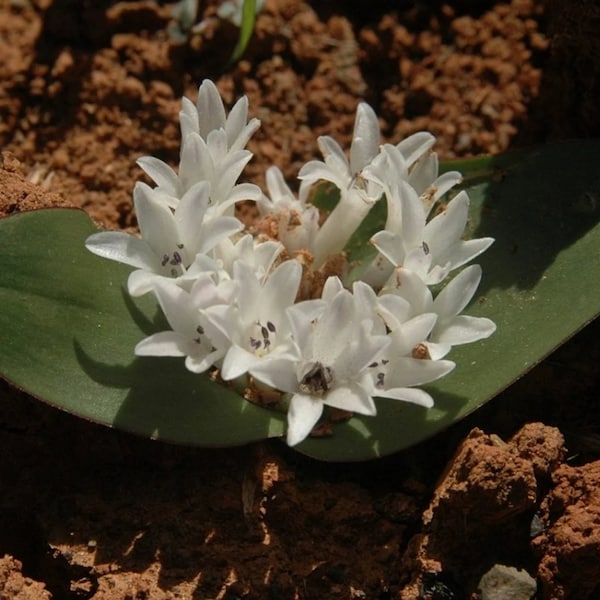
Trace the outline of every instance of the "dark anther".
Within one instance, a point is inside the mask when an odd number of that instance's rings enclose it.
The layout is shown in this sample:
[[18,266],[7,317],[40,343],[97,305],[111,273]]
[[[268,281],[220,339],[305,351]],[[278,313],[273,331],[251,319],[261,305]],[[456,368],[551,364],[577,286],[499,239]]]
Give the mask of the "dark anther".
[[306,374],[302,379],[298,386],[300,391],[311,395],[322,396],[330,389],[333,382],[333,372],[331,368],[322,365],[321,363],[317,362]]

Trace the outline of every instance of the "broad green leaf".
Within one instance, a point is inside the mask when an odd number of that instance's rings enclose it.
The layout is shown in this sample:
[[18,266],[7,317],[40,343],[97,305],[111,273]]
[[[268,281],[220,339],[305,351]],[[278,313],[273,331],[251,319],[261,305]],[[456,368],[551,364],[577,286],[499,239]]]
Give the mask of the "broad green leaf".
[[235,392],[204,377],[187,372],[181,359],[134,358],[132,349],[138,341],[157,330],[161,321],[156,304],[150,297],[133,300],[128,296],[125,286],[130,269],[92,255],[83,246],[85,239],[97,229],[83,211],[65,209],[50,209],[18,214],[0,221],[0,372],[7,380],[36,397],[82,417],[146,436],[180,443],[213,446],[237,445],[281,434],[284,428],[285,416],[250,404]]
[[[361,460],[388,454],[422,441],[470,413],[507,387],[597,316],[600,312],[600,181],[597,168],[600,141],[575,141],[491,157],[453,162],[446,167],[463,172],[471,203],[468,237],[492,236],[497,240],[486,253],[474,261],[483,266],[483,280],[467,314],[489,317],[496,322],[498,329],[488,340],[454,348],[448,357],[458,364],[451,374],[427,388],[435,399],[435,407],[429,410],[387,399],[377,399],[378,418],[354,417],[345,426],[336,428],[330,445],[319,439],[308,439],[297,448],[306,455],[329,460]],[[360,248],[349,248],[358,253]]]
[[[29,393],[66,410],[95,421],[144,435],[185,444],[235,445],[284,433],[285,415],[254,406],[207,377],[189,374],[180,359],[151,358],[135,359],[131,353],[136,342],[161,328],[157,307],[150,297],[132,301],[124,290],[129,269],[89,254],[82,244],[95,227],[82,211],[52,209],[16,215],[0,221],[0,374]],[[468,314],[491,317],[499,329],[490,339],[454,349],[448,357],[457,362],[456,371],[429,389],[437,404],[429,411],[392,400],[377,399],[378,417],[357,417],[335,426],[333,437],[305,440],[297,450],[325,460],[362,460],[388,454],[417,443],[467,415],[518,378],[600,312],[600,177],[595,174],[600,142],[575,142],[451,164],[466,175],[465,186],[471,198],[470,237],[493,236],[497,241],[480,260],[485,278]],[[361,229],[347,250],[357,258],[365,244],[365,229]]]

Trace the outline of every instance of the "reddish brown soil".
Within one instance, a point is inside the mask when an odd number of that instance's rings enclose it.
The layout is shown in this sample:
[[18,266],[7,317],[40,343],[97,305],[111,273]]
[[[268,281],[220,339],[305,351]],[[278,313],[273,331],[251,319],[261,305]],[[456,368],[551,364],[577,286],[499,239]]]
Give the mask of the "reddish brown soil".
[[[518,567],[540,577],[538,597],[580,600],[600,598],[598,478],[600,427],[597,368],[600,352],[597,329],[589,328],[520,383],[450,431],[399,455],[364,465],[325,465],[305,459],[276,442],[251,448],[224,450],[178,448],[142,440],[78,420],[0,385],[0,599],[106,600],[348,598],[397,599],[475,597],[478,580],[495,562]],[[168,37],[170,4],[141,1],[0,0],[0,146],[5,151],[0,176],[0,215],[47,205],[74,204],[111,227],[135,228],[130,191],[141,174],[134,161],[147,153],[176,164],[179,145],[177,117],[182,93],[194,97],[204,76],[216,80],[228,103],[244,92],[264,125],[250,145],[256,156],[246,176],[262,185],[265,166],[276,162],[292,183],[301,164],[316,155],[316,136],[328,132],[347,145],[358,99],[367,99],[379,114],[384,137],[392,141],[424,128],[439,136],[438,151],[443,158],[469,156],[556,137],[600,134],[598,12],[593,1],[568,4],[530,0],[432,3],[371,1],[349,11],[350,4],[267,0],[245,58],[233,68],[224,67],[237,37],[234,28],[218,24],[183,45]],[[542,533],[530,541],[530,524],[537,513]],[[214,14],[214,2],[201,3],[205,17]]]

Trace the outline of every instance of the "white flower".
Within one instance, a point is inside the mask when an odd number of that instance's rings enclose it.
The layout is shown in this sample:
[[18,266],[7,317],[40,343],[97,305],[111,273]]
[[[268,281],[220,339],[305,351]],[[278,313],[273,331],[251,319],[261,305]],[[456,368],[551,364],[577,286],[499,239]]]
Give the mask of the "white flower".
[[379,317],[373,321],[373,333],[381,334],[387,331],[390,342],[379,360],[370,365],[377,396],[406,401],[430,408],[434,402],[427,392],[413,387],[436,380],[445,375],[454,368],[455,364],[450,361],[430,360],[431,356],[418,358],[419,350],[429,337],[436,323],[438,316],[431,306],[423,306],[422,312],[413,311],[409,302],[400,296],[389,294],[377,296],[371,287],[360,281],[354,283],[353,290],[357,314],[375,314]]
[[[405,182],[400,182],[391,191],[393,201],[401,207],[401,231],[395,232],[385,230],[379,232],[372,237],[371,241],[380,253],[395,267],[402,267],[419,275],[426,285],[434,285],[443,281],[451,271],[465,264],[486,250],[494,242],[493,238],[486,237],[465,241],[461,239],[468,219],[469,198],[466,192],[462,191],[450,201],[446,209],[426,223],[426,212],[414,189]],[[389,266],[380,265],[381,279],[389,274]],[[381,285],[381,280],[374,282],[372,277],[369,283]]]
[[364,178],[363,172],[375,158],[379,151],[380,130],[377,118],[372,108],[365,102],[358,104],[350,153],[350,160],[347,159],[342,149],[334,139],[328,136],[319,136],[318,143],[325,161],[311,161],[302,167],[298,176],[302,180],[301,197],[305,192],[306,187],[320,180],[333,182],[340,190],[340,200],[321,228],[315,240],[315,266],[319,266],[327,256],[341,251],[352,234],[360,224],[373,205],[382,196],[382,189],[379,184]]
[[226,138],[225,148],[229,153],[244,149],[250,138],[260,126],[260,119],[254,118],[248,121],[248,98],[244,95],[236,102],[227,117],[221,96],[216,86],[211,80],[205,79],[199,89],[198,99],[195,105],[192,101],[185,97],[182,100],[182,108],[179,115],[183,142],[192,131],[197,134],[207,142],[212,131],[223,130]]
[[210,216],[218,216],[222,214],[233,214],[233,203],[243,200],[257,200],[261,194],[260,189],[252,183],[235,184],[252,155],[248,150],[238,150],[231,152],[226,151],[226,135],[223,129],[211,132],[206,142],[199,134],[193,132],[186,136],[182,144],[181,158],[178,175],[165,161],[152,157],[142,157],[136,162],[153,180],[164,195],[168,205],[175,209],[185,193],[194,185],[200,182],[207,182],[210,186],[211,211]]
[[234,262],[233,279],[239,288],[236,306],[218,306],[207,310],[207,319],[230,341],[231,345],[224,359],[220,375],[225,380],[233,379],[245,373],[261,362],[276,357],[289,357],[294,361],[296,354],[285,312],[294,303],[302,274],[302,267],[296,260],[289,260],[279,265],[263,283],[257,279],[255,272],[250,266],[240,261]]
[[364,176],[380,185],[386,194],[388,209],[387,219],[385,229],[394,232],[399,232],[401,227],[401,208],[392,191],[403,184],[407,184],[414,189],[421,201],[426,217],[436,202],[453,187],[462,181],[462,174],[457,171],[449,171],[439,176],[439,161],[436,153],[429,151],[435,139],[430,133],[420,132],[410,136],[397,145],[385,144],[377,157],[365,170]]
[[260,281],[264,281],[271,271],[272,267],[284,248],[280,242],[274,241],[259,242],[249,234],[241,236],[236,242],[229,239],[224,239],[211,251],[211,255],[216,262],[221,277],[233,278],[234,266],[235,262],[242,262],[250,267]]
[[269,197],[264,195],[258,200],[257,205],[261,215],[273,215],[276,219],[278,238],[288,251],[292,252],[304,249],[312,250],[315,238],[319,228],[319,211],[315,206],[309,205],[302,199],[297,199],[286,183],[279,168],[271,165],[266,172],[266,181]]
[[321,416],[325,405],[366,415],[376,415],[376,408],[372,397],[374,388],[369,365],[375,361],[389,343],[387,336],[375,336],[370,333],[371,325],[368,319],[363,321],[356,313],[354,301],[350,292],[343,289],[337,293],[315,323],[314,311],[303,314],[301,303],[288,312],[293,337],[301,354],[296,360],[281,358],[263,362],[250,369],[250,373],[261,381],[277,389],[293,394],[288,413],[287,443],[292,446],[306,438]]
[[490,319],[460,314],[471,300],[479,284],[482,274],[480,265],[472,265],[467,267],[447,284],[434,300],[429,289],[418,275],[406,269],[399,268],[379,295],[379,301],[384,302],[389,301],[394,297],[400,297],[410,305],[409,315],[412,317],[429,313],[435,314],[437,318],[432,330],[421,342],[427,347],[430,357],[434,361],[444,356],[450,351],[452,346],[474,342],[488,337],[494,333],[496,326]]
[[183,276],[198,254],[209,252],[217,243],[243,228],[241,222],[233,217],[220,217],[207,223],[203,222],[209,205],[208,188],[207,182],[200,182],[191,187],[182,198],[174,213],[162,199],[159,191],[151,189],[148,185],[138,182],[134,189],[134,203],[142,239],[124,232],[108,231],[91,235],[86,241],[86,247],[94,254],[138,268],[131,274],[127,285],[131,296],[139,296],[150,290],[156,281],[162,277],[175,278]]
[[202,277],[197,280],[189,293],[169,281],[160,281],[155,284],[154,291],[163,312],[172,330],[159,332],[148,337],[137,344],[134,351],[137,356],[186,356],[185,365],[187,369],[195,373],[204,372],[224,355],[228,347],[228,340],[205,320],[203,308],[213,302],[225,302],[231,300],[227,296],[221,297],[217,288],[210,277]]

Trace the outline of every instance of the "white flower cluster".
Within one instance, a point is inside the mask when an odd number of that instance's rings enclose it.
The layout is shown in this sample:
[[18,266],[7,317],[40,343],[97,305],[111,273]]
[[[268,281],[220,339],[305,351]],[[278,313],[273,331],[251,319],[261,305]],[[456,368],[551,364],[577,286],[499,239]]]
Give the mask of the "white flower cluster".
[[[358,106],[349,160],[337,142],[326,135],[317,140],[325,161],[311,161],[301,169],[299,198],[290,190],[277,166],[266,171],[268,198],[254,185],[236,183],[252,154],[244,148],[261,123],[256,119],[248,120],[248,98],[239,99],[227,116],[216,86],[207,80],[201,84],[197,105],[184,98],[180,118],[182,142],[178,172],[157,158],[145,157],[137,161],[157,186],[137,182],[133,195],[141,237],[114,231],[95,233],[85,243],[92,253],[133,266],[127,285],[131,296],[154,293],[171,328],[140,341],[134,349],[137,356],[184,356],[186,367],[197,374],[216,367],[224,381],[248,376],[285,394],[288,410],[287,444],[294,445],[306,438],[321,418],[325,405],[363,415],[376,415],[375,397],[386,397],[432,407],[432,397],[419,387],[450,372],[456,364],[444,358],[454,345],[468,343],[490,336],[496,327],[489,319],[460,315],[473,296],[482,276],[479,265],[467,266],[434,297],[429,287],[445,282],[450,273],[480,254],[494,241],[490,238],[462,241],[470,201],[464,191],[454,196],[446,206],[430,219],[431,208],[462,178],[456,171],[438,175],[438,157],[431,149],[435,141],[431,133],[416,133],[398,144],[381,146],[377,116],[365,102]],[[349,290],[340,276],[325,273],[318,298],[306,293],[306,271],[318,272],[334,254],[341,256],[345,245],[373,205],[385,199],[388,217],[384,228],[370,239],[379,253]],[[235,203],[244,200],[255,200],[261,216],[272,224],[273,236],[251,235],[234,215]],[[340,191],[340,201],[323,222],[318,209],[307,201],[310,189],[322,179],[333,183]],[[297,260],[301,253],[312,260]]]

